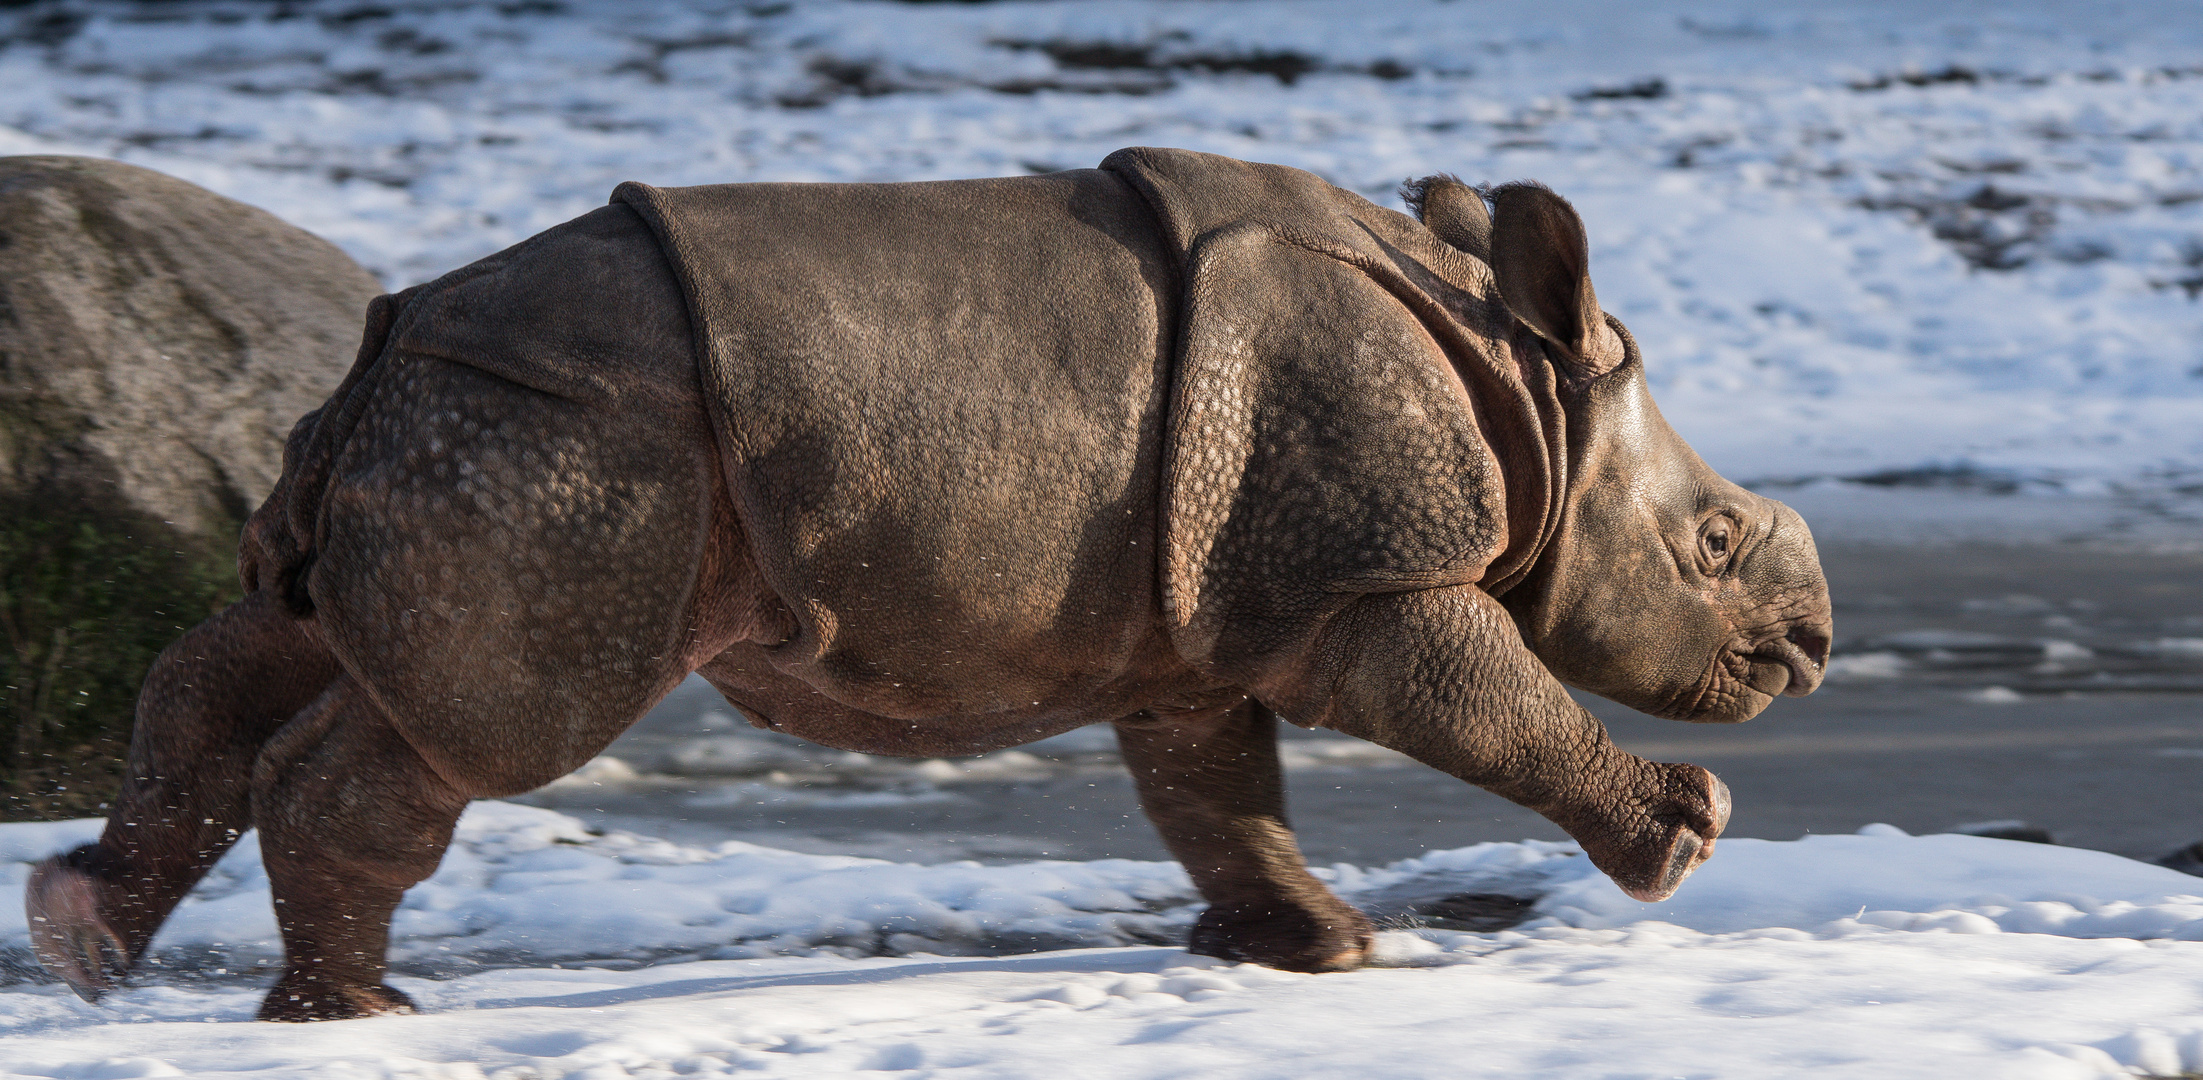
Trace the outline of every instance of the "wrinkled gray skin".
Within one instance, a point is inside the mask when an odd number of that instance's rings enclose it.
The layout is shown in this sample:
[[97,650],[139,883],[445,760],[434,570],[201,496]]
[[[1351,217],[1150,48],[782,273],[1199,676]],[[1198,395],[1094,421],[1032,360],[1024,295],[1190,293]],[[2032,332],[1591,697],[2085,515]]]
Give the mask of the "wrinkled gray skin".
[[1350,969],[1367,957],[1371,925],[1307,873],[1285,821],[1274,722],[1330,727],[1392,748],[1546,814],[1632,896],[1660,899],[1708,856],[1729,812],[1727,790],[1706,770],[1628,755],[1562,689],[1565,681],[1664,717],[1733,722],[1817,685],[1829,638],[1828,599],[1808,532],[1795,514],[1717,477],[1658,417],[1628,334],[1597,308],[1575,212],[1534,184],[1480,194],[1442,176],[1409,187],[1419,222],[1292,171],[1173,151],[1129,150],[1088,171],[948,184],[622,189],[617,203],[371,309],[359,361],[342,389],[292,433],[282,482],[248,527],[239,562],[249,595],[164,653],[142,689],[128,781],[101,841],[39,867],[26,893],[41,962],[91,999],[125,975],[182,896],[244,828],[258,826],[287,952],[262,1017],[306,1021],[409,1008],[383,981],[389,919],[404,890],[434,871],[466,801],[529,790],[584,762],[693,670],[759,723],[844,749],[911,756],[977,752],[1111,720],[1150,817],[1211,904],[1191,936],[1194,951],[1304,971]]

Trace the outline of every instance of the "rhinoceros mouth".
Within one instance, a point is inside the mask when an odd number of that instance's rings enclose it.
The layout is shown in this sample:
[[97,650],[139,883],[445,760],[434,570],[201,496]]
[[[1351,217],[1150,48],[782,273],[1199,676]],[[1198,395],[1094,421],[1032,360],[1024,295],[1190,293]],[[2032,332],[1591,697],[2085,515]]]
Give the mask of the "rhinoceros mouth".
[[1749,672],[1743,680],[1755,690],[1771,697],[1781,695],[1800,697],[1810,694],[1819,686],[1824,674],[1825,645],[1810,635],[1795,632],[1760,644],[1748,654]]
[[1816,690],[1824,677],[1826,638],[1811,632],[1794,630],[1783,636],[1755,644],[1747,638],[1719,651],[1699,685],[1685,690],[1655,715],[1698,722],[1737,722],[1757,714],[1777,696],[1803,696]]
[[1829,639],[1824,626],[1794,626],[1777,637],[1756,642],[1744,635],[1715,652],[1702,678],[1694,684],[1677,688],[1672,696],[1655,707],[1635,706],[1658,717],[1703,723],[1734,723],[1754,717],[1778,696],[1803,696],[1816,690],[1823,679]]

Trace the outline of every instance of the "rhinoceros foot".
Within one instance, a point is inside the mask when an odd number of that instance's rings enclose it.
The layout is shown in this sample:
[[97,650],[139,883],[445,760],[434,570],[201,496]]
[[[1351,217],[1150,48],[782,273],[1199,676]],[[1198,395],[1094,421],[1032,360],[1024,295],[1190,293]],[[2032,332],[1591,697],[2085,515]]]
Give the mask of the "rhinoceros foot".
[[387,985],[347,983],[330,980],[293,968],[285,972],[265,998],[257,1016],[262,1021],[297,1022],[349,1019],[392,1013],[410,1013],[416,1011],[415,1003],[404,993]]
[[33,872],[26,888],[25,903],[34,949],[42,967],[65,982],[83,1000],[96,1003],[119,983],[130,967],[130,956],[121,936],[100,910],[101,883],[86,867],[95,847],[88,845],[73,852],[44,860]]
[[1632,898],[1645,902],[1662,901],[1674,893],[1684,879],[1712,855],[1716,839],[1730,818],[1731,800],[1727,786],[1707,770],[1694,765],[1647,763],[1657,792],[1643,804],[1643,816],[1630,815],[1628,828],[1605,827],[1587,834],[1573,830],[1592,862]]
[[1371,921],[1361,912],[1328,895],[1319,902],[1253,902],[1211,905],[1200,917],[1189,936],[1188,952],[1299,972],[1347,971],[1362,966],[1370,953],[1374,931]]

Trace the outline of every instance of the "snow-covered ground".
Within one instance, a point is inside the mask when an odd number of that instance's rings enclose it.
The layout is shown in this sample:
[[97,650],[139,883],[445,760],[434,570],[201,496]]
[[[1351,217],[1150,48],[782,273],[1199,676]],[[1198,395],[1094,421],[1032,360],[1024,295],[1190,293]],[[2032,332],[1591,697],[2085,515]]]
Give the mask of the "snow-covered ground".
[[[1893,1078],[2178,1076],[2203,1061],[2203,881],[2102,853],[1961,835],[1910,837],[1888,826],[1791,842],[1729,840],[1674,900],[1650,906],[1626,899],[1567,844],[1485,844],[1372,869],[1319,869],[1341,894],[1381,915],[1380,966],[1354,974],[1305,976],[1193,958],[1171,945],[1197,908],[1176,865],[1126,861],[926,866],[782,852],[734,842],[704,849],[621,833],[595,835],[554,811],[486,802],[470,809],[441,871],[409,895],[396,923],[394,956],[424,1014],[302,1027],[247,1024],[278,955],[264,877],[249,840],[170,924],[151,975],[96,1009],[54,984],[17,984],[0,991],[0,1075],[86,1079],[149,1076],[578,1077],[883,1072],[932,1077],[1758,1077],[1772,1075]],[[0,889],[19,890],[31,860],[94,835],[95,822],[0,826]],[[19,966],[28,947],[21,915],[0,912],[0,949]]]
[[332,237],[395,285],[434,275],[600,204],[617,181],[922,180],[1084,166],[1129,143],[1184,146],[1308,168],[1384,203],[1403,178],[1446,169],[1477,181],[1539,177],[1576,201],[1589,223],[1600,297],[1644,342],[1663,406],[1716,466],[1745,481],[1841,475],[1906,482],[2168,490],[2195,481],[2203,455],[2203,13],[2187,0],[2118,3],[1731,0],[1702,3],[1084,0],[986,3],[360,0],[297,3],[46,0],[0,14],[0,151],[105,153],[177,173]]
[[[1825,532],[1913,541],[2118,533],[2152,546],[2195,546],[2203,451],[2203,12],[2190,0],[2081,5],[2019,0],[1940,5],[1878,0],[1499,4],[1490,0],[1105,0],[974,3],[369,0],[37,0],[0,6],[0,152],[105,154],[175,173],[331,237],[394,286],[426,279],[598,205],[618,181],[912,180],[1001,175],[1087,165],[1125,144],[1175,145],[1300,166],[1391,206],[1401,179],[1446,170],[1473,180],[1542,179],[1577,202],[1590,228],[1599,296],[1643,342],[1663,408],[1714,464],[1736,479],[1780,484]],[[397,923],[397,969],[425,1014],[300,1028],[246,1024],[277,954],[264,877],[249,842],[184,907],[143,984],[95,1010],[32,973],[21,916],[0,904],[0,1075],[94,1078],[165,1075],[538,1077],[878,1071],[944,1077],[1332,1076],[2083,1077],[2203,1073],[2203,882],[2107,854],[1960,836],[1733,840],[1670,903],[1628,902],[1564,845],[1488,844],[1385,867],[1324,870],[1341,893],[1387,917],[1381,968],[1303,977],[1198,960],[1172,946],[1198,909],[1176,866],[1124,861],[925,866],[591,832],[545,809],[481,804],[439,874],[410,895]],[[798,798],[757,775],[819,767],[818,756],[727,737],[686,744],[722,799]],[[93,823],[0,826],[0,898],[19,891],[30,861],[93,835]],[[999,754],[978,764],[896,765],[922,783],[814,797],[922,799],[980,771],[1046,766]]]

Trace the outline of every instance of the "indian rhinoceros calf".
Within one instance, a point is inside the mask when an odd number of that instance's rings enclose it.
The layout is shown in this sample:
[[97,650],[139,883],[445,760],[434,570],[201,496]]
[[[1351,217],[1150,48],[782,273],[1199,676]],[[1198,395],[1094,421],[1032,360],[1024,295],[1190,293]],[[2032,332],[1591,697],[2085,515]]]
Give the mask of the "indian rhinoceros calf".
[[90,999],[127,973],[182,896],[245,828],[258,826],[287,955],[261,1016],[301,1021],[407,1008],[384,980],[389,920],[404,891],[435,869],[466,801],[528,791],[584,763],[692,671],[761,725],[847,750],[907,756],[980,753],[1109,720],[1151,819],[1211,904],[1190,936],[1193,951],[1310,972],[1354,968],[1369,951],[1372,924],[1307,873],[1284,817],[1275,719],[1370,739],[1545,814],[1632,896],[1661,899],[1709,855],[1730,811],[1725,787],[1706,770],[1622,752],[1562,683],[1673,719],[1734,722],[1817,685],[1831,634],[1827,596],[1808,529],[1794,512],[1716,476],[1658,415],[1632,338],[1593,298],[1581,222],[1563,199],[1531,183],[1479,193],[1447,177],[1409,185],[1420,223],[1295,170],[1178,151],[1131,148],[1090,169],[1015,179],[876,185],[621,186],[610,205],[431,283],[374,302],[359,359],[343,386],[291,434],[281,485],[248,525],[239,563],[248,595],[171,646],[143,685],[126,787],[100,841],[39,867],[27,891],[41,961]]

